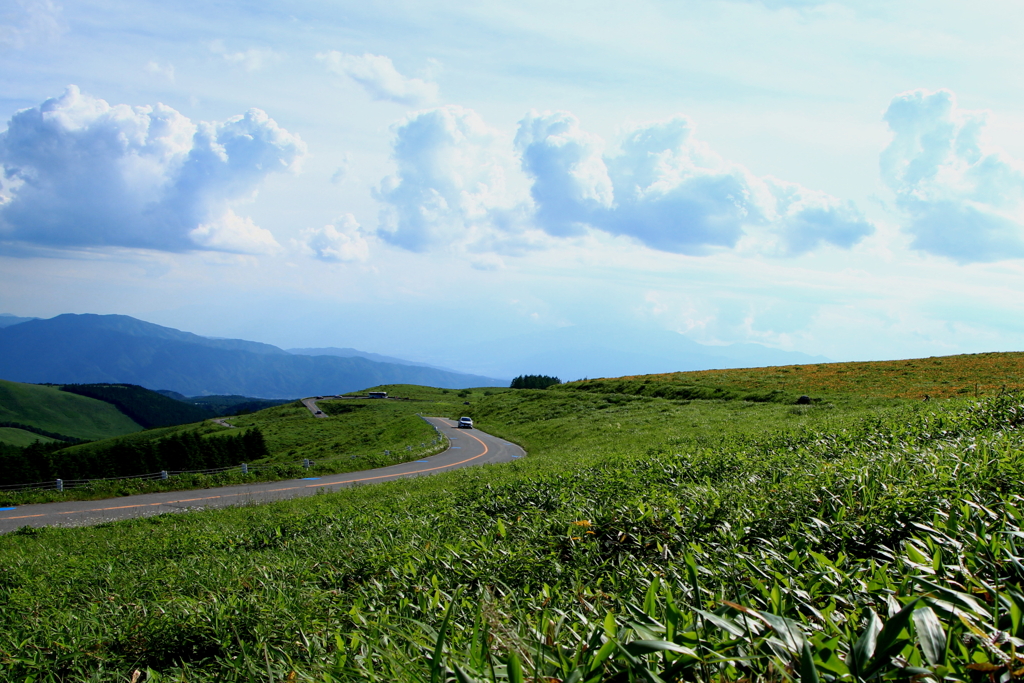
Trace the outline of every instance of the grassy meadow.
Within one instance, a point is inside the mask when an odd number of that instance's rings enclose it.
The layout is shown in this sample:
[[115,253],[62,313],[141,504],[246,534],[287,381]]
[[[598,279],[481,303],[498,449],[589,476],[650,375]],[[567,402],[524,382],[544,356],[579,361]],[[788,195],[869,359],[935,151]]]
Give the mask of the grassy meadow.
[[[57,387],[19,383],[0,380],[0,423],[12,422],[73,438],[88,440],[103,439],[139,431],[142,427],[123,414],[112,405],[96,399],[60,391]],[[15,438],[9,441],[0,433],[0,440],[15,445],[28,445],[14,442],[23,438],[19,435],[6,435]]]
[[[264,437],[270,455],[250,462],[258,466],[245,475],[239,471],[175,476],[165,480],[132,479],[95,482],[61,492],[47,489],[16,492],[0,492],[0,507],[45,502],[99,499],[158,491],[192,489],[243,483],[343,473],[385,466],[425,457],[444,449],[447,445],[419,415],[458,415],[469,408],[464,402],[505,391],[501,389],[449,390],[391,384],[384,389],[400,400],[338,399],[317,402],[328,418],[316,418],[298,401],[244,415],[222,418],[230,427],[208,420],[192,424],[149,429],[118,437],[67,447],[53,457],[96,459],[96,454],[120,444],[133,445],[194,433],[207,440],[235,436],[257,427]],[[305,470],[300,463],[305,459],[314,460],[315,466]]]
[[[11,681],[564,681],[843,681],[902,680],[1004,681],[1024,677],[1024,504],[1024,395],[998,392],[922,401],[893,377],[885,392],[886,367],[865,366],[863,381],[851,377],[827,392],[809,384],[774,385],[777,368],[745,372],[735,385],[678,376],[583,382],[542,390],[451,392],[408,388],[410,402],[377,401],[319,422],[381,413],[380,426],[416,413],[472,416],[480,428],[524,445],[529,457],[506,465],[478,467],[274,504],[162,516],[77,529],[26,529],[0,537],[0,679]],[[277,455],[295,449],[283,430],[274,441]],[[693,398],[695,386],[720,398]],[[812,397],[809,405],[794,405],[792,395]],[[654,396],[658,381],[671,388]]]
[[0,443],[8,444],[19,447],[24,447],[32,444],[37,441],[44,443],[50,443],[57,440],[33,432],[18,428],[4,427],[0,427]]
[[684,385],[714,390],[764,392],[779,392],[833,396],[852,395],[867,397],[916,399],[991,395],[1002,390],[1024,390],[1024,352],[1010,353],[983,353],[891,361],[832,363],[732,370],[714,370],[620,378],[634,384],[653,384]]

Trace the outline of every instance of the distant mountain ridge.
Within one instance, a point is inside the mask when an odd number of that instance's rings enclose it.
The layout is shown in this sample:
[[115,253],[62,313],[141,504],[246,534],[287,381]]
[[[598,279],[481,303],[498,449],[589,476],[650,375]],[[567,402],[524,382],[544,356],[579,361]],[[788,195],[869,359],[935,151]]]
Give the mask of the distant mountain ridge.
[[21,317],[6,313],[4,314],[0,314],[0,328],[8,327],[10,326],[37,319],[32,317]]
[[285,350],[289,353],[298,355],[321,356],[354,357],[359,357],[374,361],[422,367],[427,367],[452,372],[458,371],[449,368],[374,353],[361,351],[353,348],[322,347],[320,348],[293,348]]
[[0,379],[32,383],[123,383],[177,392],[186,396],[235,395],[262,398],[282,398],[347,392],[383,384],[417,384],[456,389],[474,386],[504,386],[508,382],[490,377],[445,371],[425,366],[379,362],[360,357],[314,356],[294,355],[272,345],[234,339],[213,339],[119,315],[66,314],[47,319],[33,319],[0,329]]

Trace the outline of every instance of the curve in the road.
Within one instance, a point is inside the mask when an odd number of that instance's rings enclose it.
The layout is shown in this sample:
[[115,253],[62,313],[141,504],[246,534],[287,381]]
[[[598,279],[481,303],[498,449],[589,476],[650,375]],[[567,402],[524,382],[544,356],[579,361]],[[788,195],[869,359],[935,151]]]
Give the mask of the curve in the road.
[[151,493],[116,499],[119,505],[108,505],[114,500],[38,504],[0,510],[0,533],[6,533],[23,526],[76,526],[174,511],[228,506],[247,503],[272,501],[312,494],[320,490],[334,490],[360,484],[420,476],[473,465],[508,462],[526,455],[519,446],[477,430],[473,433],[458,430],[452,422],[444,418],[424,418],[436,427],[450,429],[454,434],[448,438],[466,445],[450,445],[449,449],[426,460],[409,462],[382,468],[316,478],[316,483],[303,483],[313,478],[224,487],[199,491]]
[[318,407],[316,402],[323,397],[318,397],[312,398],[301,399],[302,404],[308,409],[315,418],[327,418],[328,416]]

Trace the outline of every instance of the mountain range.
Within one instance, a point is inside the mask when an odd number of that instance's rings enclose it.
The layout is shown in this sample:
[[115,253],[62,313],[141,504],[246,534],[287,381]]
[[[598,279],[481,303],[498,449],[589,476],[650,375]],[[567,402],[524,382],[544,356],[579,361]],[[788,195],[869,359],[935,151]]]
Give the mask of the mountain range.
[[427,367],[452,372],[458,372],[449,368],[436,366],[426,363],[412,361],[391,356],[362,351],[352,348],[322,347],[318,348],[291,348],[286,351],[298,355],[321,356],[354,357],[359,357],[378,362]]
[[272,345],[236,339],[213,339],[120,315],[66,314],[47,319],[31,319],[0,328],[0,379],[30,383],[129,383],[156,390],[167,390],[190,396],[217,395],[239,395],[263,398],[287,398],[348,392],[385,384],[418,384],[446,388],[506,386],[507,380],[416,365],[377,361],[358,356],[306,355],[291,353]]
[[10,314],[0,314],[0,328],[2,328],[36,319],[31,317],[21,317]]

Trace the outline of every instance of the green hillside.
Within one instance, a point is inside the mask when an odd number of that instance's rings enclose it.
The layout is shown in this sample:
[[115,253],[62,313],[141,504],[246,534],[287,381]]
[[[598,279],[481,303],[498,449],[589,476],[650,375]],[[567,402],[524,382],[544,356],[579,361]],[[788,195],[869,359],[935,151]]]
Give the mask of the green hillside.
[[38,428],[47,432],[85,440],[94,440],[140,431],[142,427],[123,414],[113,405],[96,399],[61,391],[56,387],[27,384],[0,380],[0,423],[16,423]]
[[0,443],[6,444],[19,447],[25,447],[37,441],[44,443],[50,443],[57,440],[27,430],[15,428],[0,427]]
[[[195,470],[230,467],[246,462],[263,468],[243,476],[238,470],[210,475],[175,476],[167,480],[145,481],[136,480],[101,482],[60,493],[54,491],[6,492],[0,495],[0,506],[55,500],[97,499],[148,491],[199,488],[265,479],[269,480],[355,471],[390,465],[436,453],[446,445],[418,414],[456,414],[467,399],[504,390],[455,391],[391,384],[384,389],[402,400],[384,401],[362,399],[322,400],[319,405],[329,418],[316,418],[298,401],[242,415],[148,430],[72,446],[41,455],[0,454],[0,484],[16,484],[55,479],[85,479],[129,476],[165,470]],[[240,446],[233,439],[258,432],[259,449]],[[311,469],[304,469],[300,463],[306,458],[316,463]],[[168,402],[172,399],[142,390]],[[117,386],[103,386],[106,391],[118,390]],[[142,404],[151,405],[146,395]]]
[[844,395],[914,399],[990,395],[999,391],[1024,389],[1024,352],[999,352],[889,361],[853,362],[671,373],[574,383],[578,386],[594,387],[604,391],[617,390],[650,395],[680,393],[687,388],[705,392],[708,397],[715,391],[735,394],[752,393],[767,394],[774,392],[790,395],[811,394],[830,396]]
[[[137,675],[137,681],[378,681],[595,683],[617,681],[1012,681],[1024,674],[1024,490],[1024,394],[989,391],[948,399],[900,398],[887,368],[867,364],[828,395],[798,385],[774,388],[776,368],[748,372],[714,399],[684,393],[647,394],[654,377],[526,390],[451,391],[386,387],[409,401],[324,401],[330,419],[304,418],[293,404],[229,421],[263,430],[276,453],[371,443],[416,413],[472,416],[479,428],[524,445],[529,456],[514,463],[466,469],[273,504],[167,515],[80,529],[27,529],[0,537],[0,605],[0,679],[75,682]],[[817,399],[799,406],[775,391]],[[995,379],[1015,368],[988,368]]]
[[190,403],[182,402],[137,385],[123,384],[66,384],[59,387],[63,391],[93,398],[112,404],[120,411],[142,427],[149,428],[190,423],[200,421],[215,416],[213,412]]

